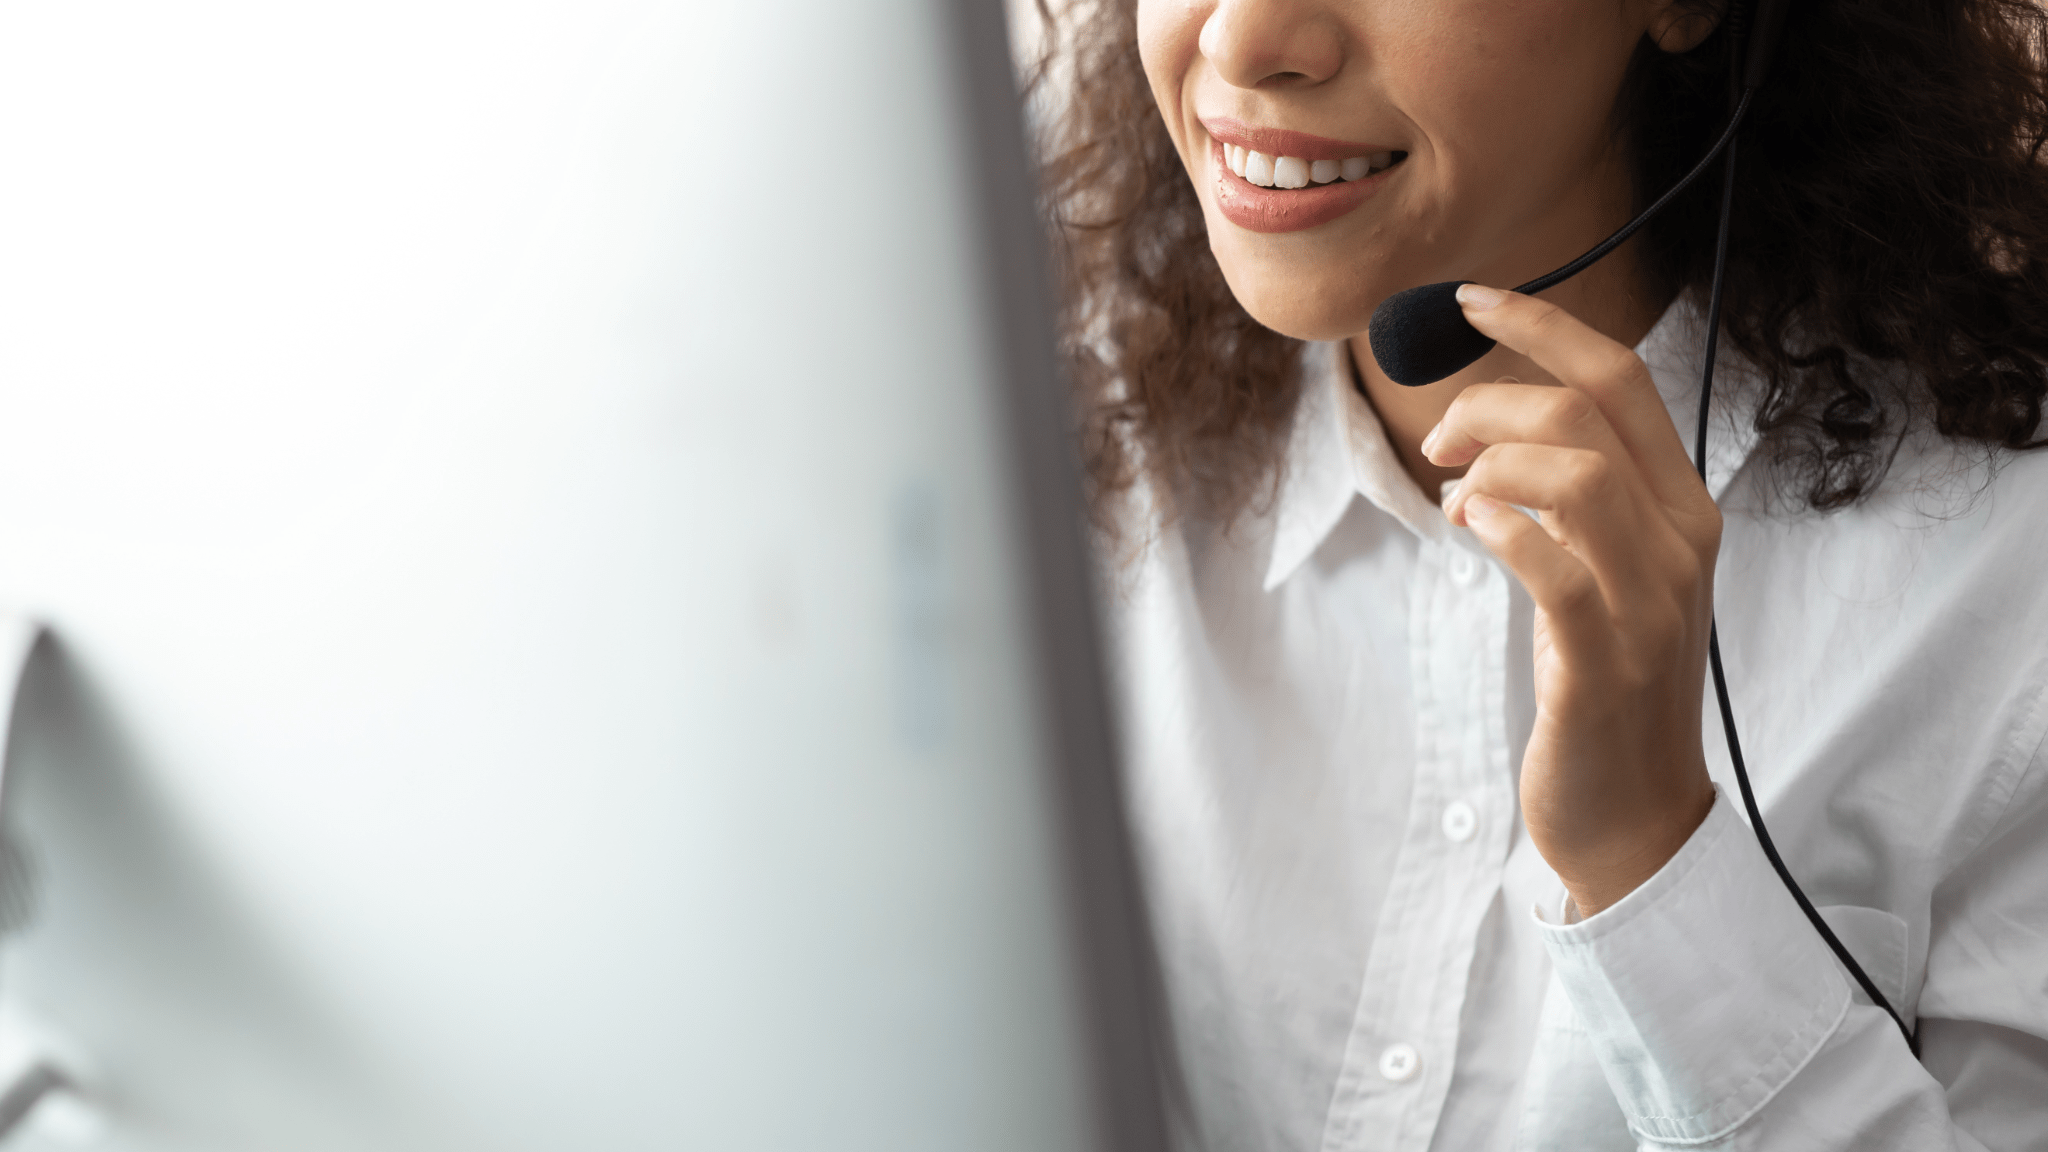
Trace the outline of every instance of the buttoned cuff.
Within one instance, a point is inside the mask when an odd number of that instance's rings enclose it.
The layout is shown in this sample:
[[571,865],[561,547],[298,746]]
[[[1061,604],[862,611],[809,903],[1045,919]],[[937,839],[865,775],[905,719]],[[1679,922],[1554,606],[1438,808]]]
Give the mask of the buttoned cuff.
[[1781,883],[1751,832],[1719,791],[1706,820],[1664,868],[1622,900],[1577,924],[1538,923],[1560,981],[1587,1030],[1611,1087],[1638,1138],[1674,1143],[1704,1142],[1725,1135],[1761,1108],[1806,1064],[1839,1025],[1850,1003],[1850,989],[1834,958]]

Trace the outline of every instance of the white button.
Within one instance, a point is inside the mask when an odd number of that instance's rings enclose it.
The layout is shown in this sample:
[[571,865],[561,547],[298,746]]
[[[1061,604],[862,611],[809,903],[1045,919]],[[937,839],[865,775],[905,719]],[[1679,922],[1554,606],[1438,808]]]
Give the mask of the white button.
[[1452,579],[1461,585],[1470,586],[1480,574],[1480,564],[1472,554],[1460,548],[1452,548],[1449,562],[1449,571]]
[[1476,831],[1477,815],[1472,806],[1464,801],[1458,800],[1447,805],[1442,815],[1441,826],[1444,835],[1452,841],[1462,843],[1470,839]]
[[1379,1071],[1384,1078],[1393,1082],[1402,1082],[1412,1078],[1419,1068],[1420,1058],[1416,1048],[1404,1043],[1397,1043],[1385,1048],[1379,1060]]

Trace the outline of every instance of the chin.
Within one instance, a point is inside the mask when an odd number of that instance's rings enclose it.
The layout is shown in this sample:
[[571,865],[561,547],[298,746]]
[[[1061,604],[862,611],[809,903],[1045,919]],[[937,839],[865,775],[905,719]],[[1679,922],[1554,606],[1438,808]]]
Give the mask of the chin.
[[1367,330],[1374,310],[1389,295],[1429,280],[1410,269],[1404,276],[1402,262],[1377,243],[1345,243],[1346,237],[1333,228],[1276,236],[1250,233],[1212,215],[1208,219],[1211,250],[1235,299],[1260,324],[1284,335],[1303,340],[1343,340]]
[[1304,267],[1297,261],[1245,259],[1241,253],[1232,258],[1218,252],[1219,263],[1233,296],[1259,324],[1287,336],[1304,340],[1341,340],[1366,330],[1376,306],[1398,288],[1380,284],[1381,277],[1370,275],[1370,261],[1332,266],[1326,261],[1316,261],[1314,266]]

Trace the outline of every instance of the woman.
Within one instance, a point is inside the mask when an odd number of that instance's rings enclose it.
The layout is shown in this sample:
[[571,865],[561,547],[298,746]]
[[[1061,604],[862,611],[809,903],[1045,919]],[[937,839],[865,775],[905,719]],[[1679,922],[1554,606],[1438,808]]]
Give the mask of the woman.
[[[1115,545],[1134,806],[1172,1008],[1189,1147],[1207,1149],[2048,1148],[2048,543],[2048,455],[2035,452],[2048,380],[2048,102],[2041,13],[2013,0],[1797,0],[1744,137],[1706,481],[1688,459],[1720,180],[1704,180],[1633,242],[1538,300],[1501,291],[1587,250],[1704,156],[1728,110],[1731,40],[1720,3],[1661,0],[1077,0],[1053,23],[1057,90],[1047,166],[1069,284],[1070,331],[1099,520]],[[1397,290],[1449,279],[1495,351],[1447,382],[1405,390],[1381,375],[1364,334],[1375,306]],[[1793,875],[1917,1036],[1920,1053],[1855,986],[1789,896],[1740,818],[1718,714],[1702,725],[1709,622],[1717,606],[1737,725],[1767,819]]]

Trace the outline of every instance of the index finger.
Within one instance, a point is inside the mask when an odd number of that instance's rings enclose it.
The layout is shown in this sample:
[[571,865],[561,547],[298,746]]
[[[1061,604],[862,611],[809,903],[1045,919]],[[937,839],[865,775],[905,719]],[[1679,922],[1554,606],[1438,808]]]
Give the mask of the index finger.
[[1467,283],[1457,293],[1467,321],[1488,337],[1526,356],[1567,386],[1593,398],[1663,503],[1680,506],[1703,496],[1705,491],[1649,370],[1633,351],[1578,320],[1564,309],[1529,296]]

